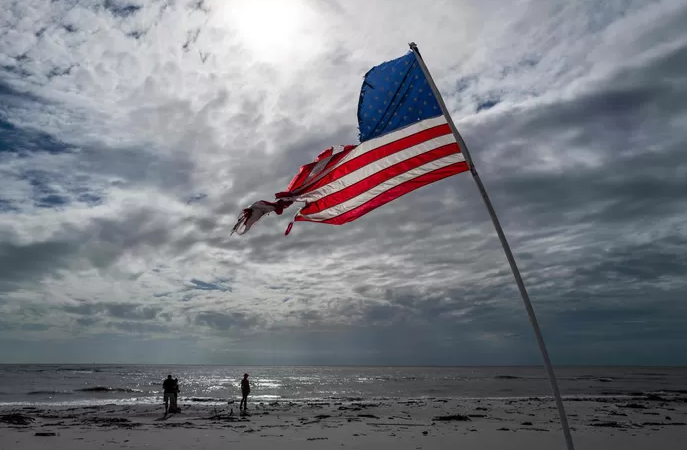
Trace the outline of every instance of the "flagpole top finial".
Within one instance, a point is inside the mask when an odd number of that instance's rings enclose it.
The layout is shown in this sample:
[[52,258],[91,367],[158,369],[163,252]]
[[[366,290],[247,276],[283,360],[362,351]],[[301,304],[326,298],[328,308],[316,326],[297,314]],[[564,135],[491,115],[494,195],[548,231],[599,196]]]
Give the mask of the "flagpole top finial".
[[415,42],[411,42],[410,44],[409,42],[409,47],[413,50],[417,49],[417,46]]

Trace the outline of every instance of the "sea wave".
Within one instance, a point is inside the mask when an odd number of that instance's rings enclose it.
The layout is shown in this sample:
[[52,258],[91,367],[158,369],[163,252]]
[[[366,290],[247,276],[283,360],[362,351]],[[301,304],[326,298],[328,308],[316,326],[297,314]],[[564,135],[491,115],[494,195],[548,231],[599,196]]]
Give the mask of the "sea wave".
[[61,367],[56,369],[57,372],[69,372],[90,373],[101,373],[102,371],[103,370],[97,368],[81,367]]
[[[628,395],[628,393],[624,391],[616,390],[602,390],[600,393],[601,396],[621,396]],[[632,393],[630,394],[636,395],[636,394],[640,395],[644,395],[641,393]]]
[[28,395],[70,395],[74,393],[70,391],[45,390],[37,390],[35,391],[30,391],[25,394]]
[[145,392],[138,389],[124,388],[114,388],[99,386],[91,387],[78,389],[75,391],[82,392],[110,392],[131,393],[140,393]]
[[225,402],[228,400],[224,398],[199,397],[192,397],[190,398],[183,398],[180,400],[184,401],[200,403],[221,402]]
[[351,402],[356,401],[360,401],[364,400],[363,397],[345,397],[333,396],[329,396],[331,397],[326,397],[326,398],[337,401],[346,401]]

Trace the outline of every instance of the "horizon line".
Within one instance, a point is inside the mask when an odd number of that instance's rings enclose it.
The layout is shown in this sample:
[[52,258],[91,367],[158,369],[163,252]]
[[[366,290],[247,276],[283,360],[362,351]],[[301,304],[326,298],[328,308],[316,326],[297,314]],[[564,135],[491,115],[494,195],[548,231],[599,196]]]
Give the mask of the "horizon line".
[[[123,363],[113,362],[109,363],[97,362],[12,362],[5,363],[0,361],[0,366],[19,366],[23,365],[46,366],[60,365],[65,366],[135,366],[156,366],[160,367],[171,366],[186,366],[190,367],[197,366],[228,367],[333,367],[366,368],[539,368],[544,369],[543,364],[508,364],[504,365],[496,364],[470,365],[427,365],[405,364],[381,364],[377,365],[365,364],[245,364],[241,365],[233,364],[203,363],[141,363],[131,362]],[[679,365],[641,364],[634,365],[622,364],[562,364],[553,366],[557,368],[597,368],[602,367],[625,368],[687,368],[687,364]]]

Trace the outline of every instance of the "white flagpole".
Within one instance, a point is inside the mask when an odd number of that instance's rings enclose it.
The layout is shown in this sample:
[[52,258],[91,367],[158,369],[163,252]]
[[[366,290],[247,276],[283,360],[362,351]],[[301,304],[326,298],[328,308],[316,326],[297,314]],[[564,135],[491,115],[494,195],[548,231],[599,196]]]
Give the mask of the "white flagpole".
[[477,172],[465,143],[452,120],[441,95],[433,80],[416,44],[410,42],[410,46],[423,72],[460,147],[486,206],[503,248],[512,271],[526,309],[538,343],[554,396],[568,450],[574,450],[573,442],[568,423],[566,414],[555,375],[536,316],[524,283],[509,245],[492,204]]

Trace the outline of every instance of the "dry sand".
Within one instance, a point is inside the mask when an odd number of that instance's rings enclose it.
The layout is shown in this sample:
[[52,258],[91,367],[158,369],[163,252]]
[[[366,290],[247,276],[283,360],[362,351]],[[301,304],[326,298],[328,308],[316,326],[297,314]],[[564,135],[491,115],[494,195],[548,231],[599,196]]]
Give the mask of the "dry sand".
[[[0,409],[0,450],[85,449],[225,449],[239,445],[243,448],[281,450],[342,448],[357,449],[431,449],[454,448],[470,450],[547,449],[564,449],[565,445],[553,401],[545,398],[517,399],[456,399],[388,400],[381,402],[356,401],[344,403],[331,402],[303,404],[278,402],[252,405],[247,416],[237,415],[237,403],[218,407],[201,404],[181,404],[182,412],[162,418],[162,407],[144,406],[107,406],[74,408],[6,407]],[[687,395],[658,396],[637,394],[629,397],[567,398],[566,404],[576,446],[580,450],[629,450],[638,449],[683,450],[687,448]]]

